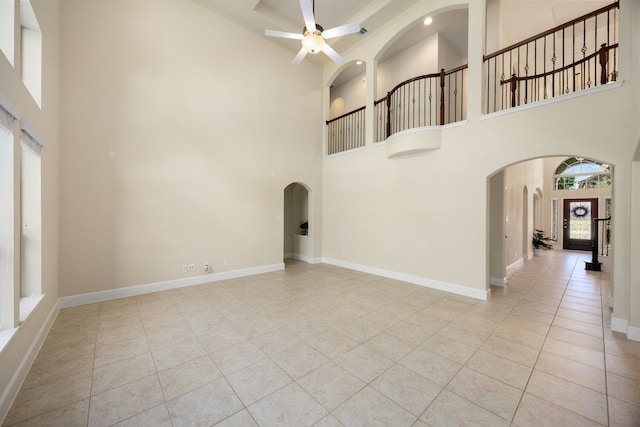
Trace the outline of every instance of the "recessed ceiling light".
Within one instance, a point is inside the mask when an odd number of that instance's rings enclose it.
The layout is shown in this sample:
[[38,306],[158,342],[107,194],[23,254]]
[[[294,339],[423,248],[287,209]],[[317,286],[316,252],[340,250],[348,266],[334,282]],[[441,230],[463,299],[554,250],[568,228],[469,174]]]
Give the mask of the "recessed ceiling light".
[[356,60],[356,65],[362,65],[363,63],[363,61],[359,60],[357,62]]
[[433,21],[431,17],[426,17],[424,21],[424,25],[430,25]]

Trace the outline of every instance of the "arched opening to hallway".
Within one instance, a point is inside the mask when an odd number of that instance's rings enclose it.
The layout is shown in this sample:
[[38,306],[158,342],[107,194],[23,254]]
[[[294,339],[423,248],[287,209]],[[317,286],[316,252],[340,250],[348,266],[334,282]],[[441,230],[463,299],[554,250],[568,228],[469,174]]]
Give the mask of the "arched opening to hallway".
[[283,259],[295,259],[307,262],[311,261],[311,243],[312,235],[309,217],[309,189],[305,184],[299,183],[290,183],[284,190],[284,205],[283,210],[284,214],[283,227],[284,250]]
[[[570,232],[572,211],[564,212],[562,207],[569,201],[594,199],[600,203],[593,203],[593,212],[589,211],[590,218],[607,218],[611,215],[613,178],[612,167],[607,163],[582,157],[557,156],[526,160],[506,166],[489,177],[488,203],[489,245],[488,258],[490,285],[504,285],[497,278],[506,278],[511,270],[532,258],[531,241],[533,229],[541,229],[551,238],[555,250],[567,249],[564,235]],[[591,241],[597,237],[599,242],[597,251],[604,270],[609,272],[613,253],[610,238],[613,221],[602,221],[597,236],[595,229],[577,230],[586,236],[586,251],[592,251]],[[577,212],[582,215],[583,209]]]

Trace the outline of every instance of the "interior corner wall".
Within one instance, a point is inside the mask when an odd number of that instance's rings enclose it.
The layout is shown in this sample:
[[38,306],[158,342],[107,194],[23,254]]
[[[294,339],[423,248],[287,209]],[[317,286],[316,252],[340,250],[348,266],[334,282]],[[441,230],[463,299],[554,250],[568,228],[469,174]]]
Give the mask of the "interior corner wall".
[[447,71],[468,63],[467,52],[457,52],[452,46],[443,36],[439,35],[438,40],[438,46],[437,53],[438,57],[437,62],[437,69],[433,72],[439,72],[442,68]]
[[[19,389],[56,314],[59,291],[58,262],[59,248],[58,231],[59,185],[58,175],[59,167],[59,58],[60,52],[59,37],[60,33],[59,20],[60,1],[56,0],[30,0],[42,32],[42,57],[41,108],[35,101],[22,81],[20,73],[20,58],[19,51],[14,53],[16,57],[15,67],[0,53],[0,99],[6,99],[19,119],[26,123],[45,145],[41,154],[41,234],[42,278],[40,286],[44,297],[38,305],[15,333],[12,339],[0,352],[0,420],[3,418]],[[14,28],[19,29],[21,23],[17,19]]]
[[[61,295],[68,296],[185,278],[201,273],[202,264],[208,262],[216,273],[283,263],[283,232],[284,189],[290,182],[304,182],[313,188],[320,186],[322,159],[321,69],[308,62],[291,68],[291,53],[225,19],[196,2],[176,0],[99,1],[65,0],[62,4],[62,30],[61,167],[61,258],[60,263]],[[198,267],[194,273],[183,273],[182,265],[195,263]]]

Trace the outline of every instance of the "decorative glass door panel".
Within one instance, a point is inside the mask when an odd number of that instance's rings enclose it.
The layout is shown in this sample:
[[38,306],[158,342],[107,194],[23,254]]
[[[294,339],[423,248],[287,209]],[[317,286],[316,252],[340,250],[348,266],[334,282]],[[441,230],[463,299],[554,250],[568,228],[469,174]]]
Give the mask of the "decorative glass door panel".
[[592,247],[592,226],[593,222],[592,219],[598,217],[598,199],[564,199],[564,205],[563,228],[563,249],[591,251]]

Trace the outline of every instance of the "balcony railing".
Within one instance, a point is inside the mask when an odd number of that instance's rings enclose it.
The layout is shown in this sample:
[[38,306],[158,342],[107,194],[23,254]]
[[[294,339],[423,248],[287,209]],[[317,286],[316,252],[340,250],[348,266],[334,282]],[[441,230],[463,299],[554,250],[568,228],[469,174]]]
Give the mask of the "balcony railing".
[[[484,57],[486,80],[486,112],[490,113],[586,89],[617,80],[618,66],[618,37],[619,5],[617,1],[609,5]],[[467,64],[451,70],[412,78],[397,85],[384,97],[374,102],[374,142],[379,142],[398,132],[413,128],[443,125],[465,120],[467,113]],[[365,146],[365,106],[326,122],[328,127],[328,155]]]
[[[466,104],[467,64],[446,72],[444,69],[437,73],[412,78],[397,85],[382,99],[375,101],[375,117],[376,121],[375,142],[383,141],[391,135],[404,130],[419,127],[443,125],[466,119]],[[328,155],[365,146],[365,106],[326,122],[328,129]]]
[[443,125],[466,119],[466,104],[467,64],[448,71],[442,70],[438,73],[420,76],[408,80],[397,85],[383,98],[375,101],[375,115],[376,119],[375,142],[383,141],[393,134],[405,130],[419,127]]
[[326,122],[328,129],[328,149],[327,154],[334,154],[340,152],[346,151],[365,146],[365,106],[362,107],[340,116]]
[[617,1],[609,5],[484,57],[487,91],[486,112],[490,113],[606,84],[617,79],[618,65],[618,19],[619,5]]

